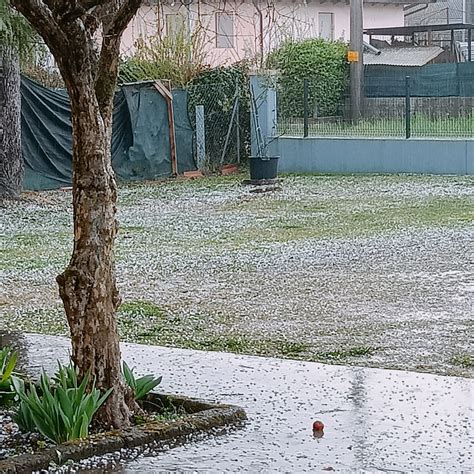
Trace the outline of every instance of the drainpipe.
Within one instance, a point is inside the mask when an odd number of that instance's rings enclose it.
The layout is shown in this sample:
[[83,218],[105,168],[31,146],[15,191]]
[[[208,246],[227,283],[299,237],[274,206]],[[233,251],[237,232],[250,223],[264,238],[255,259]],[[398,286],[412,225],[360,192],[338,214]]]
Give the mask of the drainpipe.
[[365,48],[377,56],[381,54],[381,50],[380,50],[376,48],[372,45],[371,44],[364,41],[363,43],[364,47]]

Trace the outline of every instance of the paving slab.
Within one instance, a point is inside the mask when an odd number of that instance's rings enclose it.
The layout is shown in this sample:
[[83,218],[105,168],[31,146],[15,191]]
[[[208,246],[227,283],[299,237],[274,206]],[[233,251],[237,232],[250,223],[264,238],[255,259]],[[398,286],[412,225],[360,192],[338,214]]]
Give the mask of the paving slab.
[[[329,365],[307,362],[130,344],[122,344],[123,355],[128,364],[136,367],[137,372],[164,375],[161,390],[239,405],[247,411],[250,420],[244,428],[230,431],[224,436],[212,437],[167,451],[137,458],[122,467],[123,472],[189,471],[194,472],[305,472],[332,471],[403,472],[410,471],[463,472],[474,471],[473,455],[474,451],[474,380],[402,371]],[[28,335],[20,340],[27,358],[22,361],[34,372],[39,367],[54,369],[56,359],[68,357],[69,341],[61,337]],[[312,424],[317,418],[325,423],[324,436],[313,437]]]

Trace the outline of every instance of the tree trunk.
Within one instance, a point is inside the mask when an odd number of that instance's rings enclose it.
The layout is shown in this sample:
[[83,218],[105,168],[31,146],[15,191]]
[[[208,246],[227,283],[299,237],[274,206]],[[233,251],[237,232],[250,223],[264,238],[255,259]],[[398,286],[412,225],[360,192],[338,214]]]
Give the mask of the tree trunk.
[[[113,98],[116,85],[121,37],[127,25],[140,7],[142,0],[57,0],[53,1],[23,0],[9,0],[10,4],[23,14],[40,34],[55,57],[70,98],[73,136],[73,171],[74,249],[69,265],[57,279],[71,332],[72,346],[72,357],[82,377],[89,372],[100,390],[114,389],[105,404],[98,412],[98,418],[106,427],[123,428],[129,425],[132,412],[138,409],[131,389],[125,385],[121,372],[121,360],[116,315],[120,300],[116,284],[115,265],[113,249],[117,228],[116,217],[116,203],[117,193],[114,173],[111,166],[111,143]],[[97,43],[97,35],[102,37],[100,48]]]
[[21,110],[20,77],[19,58],[17,52],[12,48],[4,45],[0,50],[0,167],[0,198],[18,199],[22,188],[24,170],[23,159],[21,152]]
[[116,215],[116,201],[117,195],[115,179],[111,164],[110,138],[111,134],[111,120],[103,120],[93,87],[83,85],[69,90],[71,102],[73,133],[73,195],[74,217],[74,246],[72,258],[67,268],[57,279],[71,332],[73,360],[83,376],[88,369],[95,379],[97,388],[103,391],[113,386],[113,391],[99,414],[99,420],[108,427],[121,428],[129,426],[131,413],[135,406],[131,390],[125,386],[121,373],[119,339],[117,328],[116,311],[120,303],[120,299],[116,284],[115,263],[113,248],[117,228]]

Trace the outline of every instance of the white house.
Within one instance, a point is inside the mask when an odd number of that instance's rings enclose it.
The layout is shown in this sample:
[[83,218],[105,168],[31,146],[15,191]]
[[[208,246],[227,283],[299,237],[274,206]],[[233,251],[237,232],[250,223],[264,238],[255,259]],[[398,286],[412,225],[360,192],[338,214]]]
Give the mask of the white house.
[[[133,55],[135,40],[157,34],[172,35],[180,28],[189,33],[198,30],[204,35],[206,61],[213,65],[229,64],[244,59],[252,59],[265,54],[276,47],[283,40],[288,38],[297,39],[320,37],[332,40],[349,40],[349,12],[350,8],[348,0],[154,0],[147,0],[140,9],[135,18],[124,33],[121,52],[125,55]],[[404,5],[410,5],[431,3],[437,0],[364,0],[364,28],[404,26]]]

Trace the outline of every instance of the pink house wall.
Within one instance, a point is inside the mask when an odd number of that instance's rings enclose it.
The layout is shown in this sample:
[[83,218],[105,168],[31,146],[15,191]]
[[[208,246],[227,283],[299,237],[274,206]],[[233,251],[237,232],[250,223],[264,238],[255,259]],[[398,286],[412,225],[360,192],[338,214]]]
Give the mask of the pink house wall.
[[[199,26],[204,37],[206,63],[213,65],[229,64],[245,58],[252,59],[260,52],[260,17],[253,3],[248,0],[238,0],[194,2],[186,8],[180,0],[174,1],[168,0],[168,4],[143,5],[125,32],[122,41],[122,53],[126,56],[132,55],[135,49],[134,45],[137,38],[155,35],[159,31],[166,35],[166,23],[165,19],[167,14],[181,14],[192,32]],[[301,39],[319,36],[319,13],[332,13],[334,21],[334,39],[349,40],[349,6],[342,2],[323,2],[312,0],[305,2],[293,2],[290,0],[264,4],[260,2],[263,22],[263,44],[264,54],[275,48],[285,38]],[[403,5],[366,4],[364,8],[364,27],[373,27],[404,26]],[[222,11],[234,13],[234,44],[232,48],[216,48],[216,36],[215,13]]]

